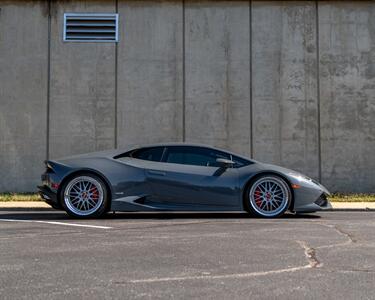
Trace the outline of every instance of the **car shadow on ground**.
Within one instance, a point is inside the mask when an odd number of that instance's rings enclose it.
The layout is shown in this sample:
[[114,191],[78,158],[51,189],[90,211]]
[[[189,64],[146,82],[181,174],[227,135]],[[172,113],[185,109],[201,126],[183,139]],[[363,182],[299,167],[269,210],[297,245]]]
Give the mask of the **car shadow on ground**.
[[[265,219],[252,216],[245,212],[115,212],[117,213],[110,212],[99,218],[82,219],[70,217],[64,211],[54,212],[22,211],[12,212],[9,211],[5,212],[0,212],[0,219],[29,220],[42,220],[46,221],[67,220],[72,221],[95,220],[138,220],[142,219],[151,220],[167,220],[190,219],[195,219],[199,220],[206,219],[256,219],[263,220]],[[278,218],[274,218],[274,220],[289,219],[315,219],[320,218],[320,215],[312,214],[298,214],[288,213]]]
[[[119,212],[114,213],[109,213],[102,217],[104,219],[265,219],[254,216],[252,216],[245,212],[153,212],[149,213],[139,212],[133,213]],[[309,218],[307,219],[316,218],[320,218],[320,216],[312,214],[298,214],[288,213],[276,219],[288,219]]]

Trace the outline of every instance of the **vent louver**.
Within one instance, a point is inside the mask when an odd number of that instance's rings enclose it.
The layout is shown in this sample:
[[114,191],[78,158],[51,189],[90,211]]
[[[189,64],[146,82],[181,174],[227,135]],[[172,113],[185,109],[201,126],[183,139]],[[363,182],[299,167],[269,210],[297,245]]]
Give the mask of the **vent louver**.
[[64,35],[63,37],[64,41],[68,41],[75,42],[73,41],[86,42],[118,42],[118,14],[90,14],[64,13]]

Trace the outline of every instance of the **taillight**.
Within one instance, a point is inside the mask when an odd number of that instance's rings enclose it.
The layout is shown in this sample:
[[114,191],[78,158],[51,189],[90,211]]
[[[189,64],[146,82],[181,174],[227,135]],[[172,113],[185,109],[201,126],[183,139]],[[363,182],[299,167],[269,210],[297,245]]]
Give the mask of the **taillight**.
[[46,171],[44,172],[49,173],[55,173],[52,167],[49,163],[46,163]]

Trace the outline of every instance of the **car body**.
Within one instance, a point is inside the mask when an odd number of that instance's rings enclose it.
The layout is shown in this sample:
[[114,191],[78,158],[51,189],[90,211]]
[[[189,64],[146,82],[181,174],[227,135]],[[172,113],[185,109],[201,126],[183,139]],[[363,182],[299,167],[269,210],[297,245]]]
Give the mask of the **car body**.
[[71,215],[77,217],[95,217],[109,211],[247,211],[262,217],[276,217],[288,210],[294,212],[313,212],[331,208],[327,197],[330,192],[318,182],[292,170],[273,165],[263,163],[220,149],[204,145],[177,143],[171,143],[135,147],[126,151],[116,150],[98,152],[74,156],[56,160],[46,160],[46,170],[42,177],[42,184],[38,187],[41,197],[54,208],[64,209]]

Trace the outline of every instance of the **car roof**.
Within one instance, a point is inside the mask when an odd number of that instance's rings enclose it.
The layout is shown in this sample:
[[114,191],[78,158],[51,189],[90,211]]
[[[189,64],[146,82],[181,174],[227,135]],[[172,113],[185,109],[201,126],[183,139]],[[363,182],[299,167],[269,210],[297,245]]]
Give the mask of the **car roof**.
[[215,150],[224,152],[238,157],[250,161],[255,162],[255,160],[245,156],[223,149],[218,148],[208,145],[196,143],[176,142],[169,142],[165,143],[159,143],[139,145],[135,145],[125,148],[114,149],[88,153],[81,154],[65,157],[60,158],[55,161],[66,161],[74,159],[101,157],[113,158],[121,156],[126,153],[136,150],[145,148],[158,147],[182,146],[187,147],[201,147]]

